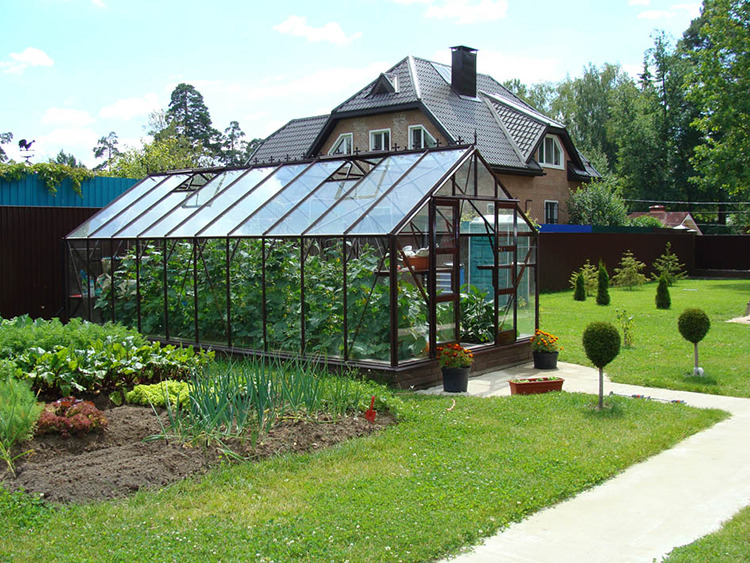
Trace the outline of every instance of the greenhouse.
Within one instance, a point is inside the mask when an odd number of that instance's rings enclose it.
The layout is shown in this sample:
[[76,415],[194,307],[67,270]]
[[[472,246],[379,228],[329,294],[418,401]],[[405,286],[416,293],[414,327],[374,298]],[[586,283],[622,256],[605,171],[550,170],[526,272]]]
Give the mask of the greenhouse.
[[473,146],[452,146],[421,150],[325,157],[305,161],[261,163],[246,168],[179,171],[145,178],[66,237],[67,315],[102,322],[110,320],[132,326],[152,338],[173,343],[192,343],[217,349],[260,354],[325,358],[330,364],[370,368],[396,383],[425,384],[440,378],[434,349],[441,344],[458,342],[476,350],[476,371],[527,359],[530,339],[537,325],[536,232]]

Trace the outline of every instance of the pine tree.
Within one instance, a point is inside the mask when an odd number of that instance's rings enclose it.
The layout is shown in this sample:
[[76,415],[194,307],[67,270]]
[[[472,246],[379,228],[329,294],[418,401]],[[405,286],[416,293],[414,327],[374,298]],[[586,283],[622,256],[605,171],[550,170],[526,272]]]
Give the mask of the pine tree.
[[600,261],[598,273],[598,288],[596,300],[596,304],[605,306],[610,304],[610,297],[608,289],[609,285],[609,277],[604,264]]
[[585,301],[586,297],[585,282],[584,278],[583,273],[578,273],[576,280],[575,290],[574,295],[574,300],[579,301]]
[[647,279],[645,275],[639,272],[646,267],[645,263],[638,261],[630,250],[626,250],[621,259],[620,267],[615,269],[615,274],[612,278],[613,285],[620,286],[627,286],[630,291],[635,286],[639,287],[645,283]]
[[671,305],[671,299],[668,287],[668,282],[666,276],[662,275],[659,279],[656,294],[655,300],[657,309],[669,309]]
[[667,241],[664,254],[655,260],[652,267],[657,272],[652,275],[653,279],[658,280],[662,275],[666,276],[669,287],[674,285],[677,281],[687,276],[683,269],[685,265],[680,263],[677,255],[671,252],[671,243]]

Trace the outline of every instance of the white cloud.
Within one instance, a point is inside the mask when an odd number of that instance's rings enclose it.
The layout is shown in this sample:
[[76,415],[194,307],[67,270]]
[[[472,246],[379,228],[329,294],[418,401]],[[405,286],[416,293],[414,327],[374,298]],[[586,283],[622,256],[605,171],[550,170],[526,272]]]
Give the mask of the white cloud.
[[643,19],[654,20],[672,18],[670,17],[676,16],[674,12],[663,10],[648,10],[642,12],[638,14],[637,19]]
[[341,27],[337,22],[331,22],[327,23],[321,27],[312,27],[307,24],[307,18],[302,16],[291,15],[282,23],[272,28],[280,33],[305,38],[309,41],[314,42],[326,41],[338,45],[342,45],[347,44],[362,36],[360,32],[347,36]]
[[93,155],[92,150],[99,138],[94,130],[84,128],[67,128],[63,129],[55,129],[40,137],[36,137],[33,147],[34,155],[31,162],[46,162],[49,158],[53,158],[62,150],[73,155],[90,167],[95,166],[97,162]]
[[633,6],[649,6],[650,4],[650,0],[629,0],[629,1],[628,5]]
[[701,8],[701,3],[688,3],[686,4],[677,4],[672,6],[671,10],[683,10],[687,12],[691,19],[696,18],[700,16]]
[[53,66],[54,62],[52,58],[43,51],[33,47],[29,47],[19,53],[9,53],[10,60],[0,61],[0,67],[6,73],[20,73],[29,66]]
[[105,7],[103,0],[92,0],[92,4],[99,7]]
[[67,108],[48,108],[45,112],[41,119],[41,123],[46,124],[53,124],[66,125],[74,127],[82,127],[91,124],[94,120],[87,111]]
[[443,0],[441,5],[434,4],[430,6],[425,14],[425,18],[446,19],[454,20],[459,24],[469,24],[483,22],[495,21],[504,18],[507,12],[508,6],[507,0],[483,0],[473,3],[468,0]]
[[159,98],[157,94],[153,93],[148,93],[141,97],[126,98],[118,100],[114,103],[99,110],[99,116],[103,118],[110,118],[128,121],[138,116],[148,115],[151,112],[159,108]]

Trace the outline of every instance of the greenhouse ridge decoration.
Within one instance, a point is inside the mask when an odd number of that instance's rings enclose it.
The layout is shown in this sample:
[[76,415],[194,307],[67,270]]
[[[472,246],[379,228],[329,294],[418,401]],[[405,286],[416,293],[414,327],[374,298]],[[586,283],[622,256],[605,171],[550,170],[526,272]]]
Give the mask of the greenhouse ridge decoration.
[[[513,334],[510,345],[526,345],[537,326],[536,233],[473,145],[407,151],[344,155],[236,169],[209,169],[161,174],[143,180],[66,237],[67,314],[101,322],[114,320],[137,328],[150,337],[171,342],[188,342],[282,356],[324,356],[327,361],[395,373],[421,365],[435,365],[438,344],[458,342],[489,353],[504,347],[498,334]],[[485,295],[493,314],[475,318],[461,303],[462,285],[469,289],[463,295]],[[476,335],[478,321],[488,325],[489,342],[462,340],[462,325],[471,326]],[[427,268],[417,268],[406,258],[408,246],[427,255]]]

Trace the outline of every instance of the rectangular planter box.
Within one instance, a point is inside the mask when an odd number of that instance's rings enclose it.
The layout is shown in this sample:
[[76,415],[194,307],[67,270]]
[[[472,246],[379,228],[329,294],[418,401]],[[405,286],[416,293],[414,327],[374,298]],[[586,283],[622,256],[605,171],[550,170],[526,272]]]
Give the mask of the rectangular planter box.
[[511,395],[522,395],[546,393],[552,391],[561,391],[564,381],[562,378],[554,380],[544,380],[544,378],[529,378],[520,382],[509,381],[511,391]]

